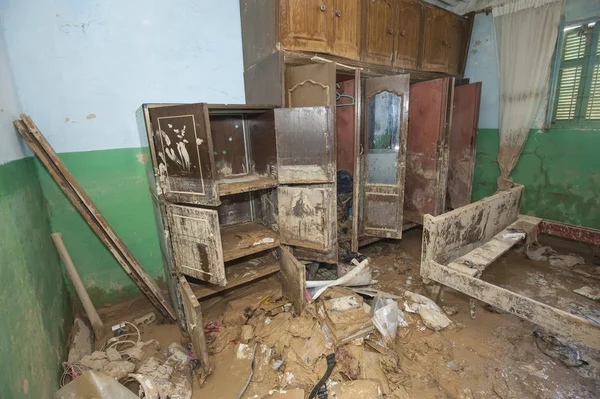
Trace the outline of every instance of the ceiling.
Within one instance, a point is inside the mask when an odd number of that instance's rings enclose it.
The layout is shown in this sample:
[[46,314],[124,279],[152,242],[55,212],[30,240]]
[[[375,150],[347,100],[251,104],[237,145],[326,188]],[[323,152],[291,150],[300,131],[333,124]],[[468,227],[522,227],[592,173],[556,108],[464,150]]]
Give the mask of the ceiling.
[[518,0],[424,0],[429,3],[451,11],[457,14],[462,15],[468,13],[472,11],[477,11],[485,9],[490,7],[508,3]]

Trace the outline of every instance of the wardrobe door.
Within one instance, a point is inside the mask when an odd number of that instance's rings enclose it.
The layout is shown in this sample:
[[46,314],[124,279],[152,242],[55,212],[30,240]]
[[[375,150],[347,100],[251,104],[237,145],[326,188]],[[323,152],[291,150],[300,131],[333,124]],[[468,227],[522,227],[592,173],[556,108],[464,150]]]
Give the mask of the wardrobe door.
[[452,92],[454,84],[454,78],[443,78],[413,84],[410,88],[411,92],[409,118],[404,214],[406,219],[412,222],[422,224],[424,214],[438,215],[444,212],[448,171],[448,165],[449,147],[448,143],[451,120]]
[[362,204],[359,226],[362,235],[389,238],[402,238],[404,190],[406,159],[406,141],[408,129],[409,93],[410,75],[398,75],[375,78],[367,78],[365,84],[365,124],[363,138]]
[[215,206],[219,204],[216,173],[207,106],[203,103],[156,107],[149,110],[154,146],[154,155],[158,165],[155,173],[162,196],[169,202]]

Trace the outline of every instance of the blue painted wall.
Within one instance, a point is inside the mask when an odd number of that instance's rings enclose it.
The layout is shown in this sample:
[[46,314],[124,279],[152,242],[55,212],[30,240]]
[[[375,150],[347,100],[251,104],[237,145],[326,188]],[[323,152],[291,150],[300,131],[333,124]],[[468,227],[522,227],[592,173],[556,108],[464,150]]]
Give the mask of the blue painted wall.
[[23,110],[30,114],[58,152],[66,152],[138,147],[139,141],[133,114],[143,102],[189,102],[244,103],[244,93],[239,0],[202,1],[192,0],[111,0],[99,1],[79,0],[2,0],[0,8],[15,84]]
[[[135,110],[144,102],[182,102],[245,103],[239,0],[208,1],[204,0],[108,0],[100,1],[78,0],[0,0],[0,19],[6,39],[9,60],[21,109],[31,116],[73,174],[147,271],[158,281],[163,277],[163,268],[145,170],[135,118]],[[95,304],[112,303],[140,292],[75,210],[39,162],[37,168],[53,230],[63,232],[63,238]]]

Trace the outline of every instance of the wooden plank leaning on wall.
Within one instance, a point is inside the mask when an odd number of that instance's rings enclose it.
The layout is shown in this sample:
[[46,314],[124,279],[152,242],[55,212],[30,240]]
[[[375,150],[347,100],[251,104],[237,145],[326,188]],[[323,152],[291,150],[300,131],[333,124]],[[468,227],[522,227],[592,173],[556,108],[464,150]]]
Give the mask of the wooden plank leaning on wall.
[[158,286],[150,276],[142,267],[93,202],[66,167],[34,123],[26,114],[21,114],[21,120],[15,120],[14,124],[20,134],[30,146],[36,155],[65,194],[124,270],[163,316],[171,322],[177,319],[174,311]]

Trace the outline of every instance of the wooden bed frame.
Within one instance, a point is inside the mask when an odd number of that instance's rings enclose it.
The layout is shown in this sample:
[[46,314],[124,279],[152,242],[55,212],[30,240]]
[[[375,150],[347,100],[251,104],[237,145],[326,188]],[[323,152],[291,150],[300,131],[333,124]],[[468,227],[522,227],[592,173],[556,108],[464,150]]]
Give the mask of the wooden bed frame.
[[522,239],[534,240],[542,219],[519,214],[523,186],[518,185],[510,189],[438,216],[424,215],[421,274],[426,283],[435,282],[451,288],[543,327],[553,332],[576,340],[596,349],[600,349],[600,326],[583,318],[479,279],[484,269]]

